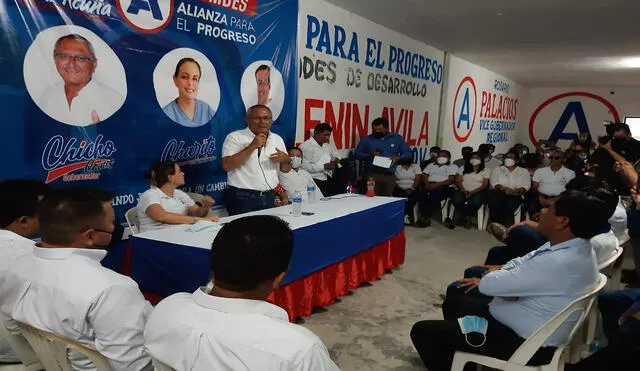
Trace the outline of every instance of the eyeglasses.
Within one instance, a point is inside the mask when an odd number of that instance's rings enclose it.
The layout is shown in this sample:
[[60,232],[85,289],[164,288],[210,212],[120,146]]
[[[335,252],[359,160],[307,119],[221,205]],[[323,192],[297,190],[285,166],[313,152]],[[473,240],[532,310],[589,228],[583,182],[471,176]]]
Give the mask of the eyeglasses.
[[107,233],[111,235],[113,235],[113,234],[115,230],[110,232],[110,231],[103,230],[101,229],[93,228],[94,231],[100,232]]
[[272,116],[250,116],[249,119],[254,120],[272,120]]
[[563,158],[559,156],[552,156],[554,157],[550,157],[555,160],[559,160]]
[[86,64],[95,59],[94,57],[88,56],[76,55],[72,55],[65,53],[54,53],[54,56],[58,59],[64,62],[68,62],[72,61],[79,64]]

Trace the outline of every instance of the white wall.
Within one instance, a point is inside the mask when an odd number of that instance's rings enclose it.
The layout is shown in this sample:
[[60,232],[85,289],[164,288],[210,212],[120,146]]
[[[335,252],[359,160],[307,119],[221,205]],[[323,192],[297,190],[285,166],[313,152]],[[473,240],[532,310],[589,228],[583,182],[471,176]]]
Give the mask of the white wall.
[[[524,94],[523,119],[518,131],[518,140],[528,145],[534,144],[531,138],[548,140],[557,126],[567,122],[566,127],[558,132],[564,132],[566,137],[578,133],[579,123],[583,123],[589,129],[595,141],[597,136],[606,134],[602,121],[624,121],[624,116],[640,116],[640,88],[619,87],[603,88],[595,88],[583,87],[569,88],[527,88]],[[571,139],[562,139],[557,141],[560,147],[567,148]],[[564,120],[563,113],[567,114]]]
[[[439,142],[442,148],[450,150],[454,159],[459,157],[460,149],[464,146],[471,146],[476,150],[481,143],[491,143],[495,145],[497,153],[507,151],[517,140],[516,128],[522,125],[521,114],[521,101],[520,97],[521,87],[514,82],[493,72],[452,55],[448,55],[446,66],[447,74],[443,99],[444,103],[442,109],[439,136]],[[468,119],[464,116],[468,113]]]

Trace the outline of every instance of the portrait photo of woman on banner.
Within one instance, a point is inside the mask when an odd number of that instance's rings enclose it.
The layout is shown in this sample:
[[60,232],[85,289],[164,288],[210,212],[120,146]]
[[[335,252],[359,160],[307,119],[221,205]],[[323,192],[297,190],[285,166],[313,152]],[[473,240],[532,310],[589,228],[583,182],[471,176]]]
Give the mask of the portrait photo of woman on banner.
[[[215,114],[219,103],[219,90],[213,66],[200,52],[192,53],[193,57],[184,52],[176,53],[177,49],[164,56],[154,71],[154,80],[158,101],[164,113],[174,122],[185,127],[199,127],[209,123]],[[172,60],[177,60],[173,66],[171,84],[167,84],[167,79],[162,77],[168,69]]]

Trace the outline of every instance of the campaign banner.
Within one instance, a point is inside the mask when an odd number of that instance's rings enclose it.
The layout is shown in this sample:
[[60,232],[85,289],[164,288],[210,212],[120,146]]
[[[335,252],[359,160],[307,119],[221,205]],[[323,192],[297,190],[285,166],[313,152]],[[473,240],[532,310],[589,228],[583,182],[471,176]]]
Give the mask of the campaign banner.
[[371,132],[370,123],[377,117],[386,117],[390,123],[390,130],[402,135],[414,151],[414,161],[419,161],[428,155],[426,147],[435,143],[439,116],[439,105],[442,86],[444,53],[438,50],[321,0],[304,0],[300,2],[299,25],[299,81],[297,142],[303,142],[317,123],[328,122],[333,128],[332,140],[338,149],[346,150],[355,148],[360,138]]
[[516,143],[516,131],[521,114],[519,114],[520,96],[520,87],[514,82],[493,72],[451,55],[448,59],[447,78],[447,88],[443,98],[445,102],[443,106],[442,125],[442,147],[451,151],[454,158],[459,158],[461,147],[470,146],[477,150],[479,145],[483,143],[490,143],[496,146],[496,153],[503,153]]
[[0,152],[5,160],[3,178],[37,178],[55,187],[81,185],[98,186],[115,192],[114,206],[120,221],[126,210],[136,205],[139,194],[149,187],[143,175],[151,164],[159,160],[177,161],[186,175],[184,190],[209,195],[221,203],[227,177],[221,166],[221,148],[227,133],[246,127],[244,119],[247,108],[258,103],[268,105],[273,113],[273,131],[281,135],[287,143],[293,143],[295,134],[297,0],[0,0],[0,68],[0,108],[3,113],[3,132],[0,138]]

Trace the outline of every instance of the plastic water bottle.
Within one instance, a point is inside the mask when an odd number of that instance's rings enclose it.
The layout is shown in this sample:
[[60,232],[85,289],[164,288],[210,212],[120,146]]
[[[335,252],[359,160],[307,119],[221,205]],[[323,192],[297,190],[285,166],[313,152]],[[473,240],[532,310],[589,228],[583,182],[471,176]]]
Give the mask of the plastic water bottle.
[[307,190],[308,198],[309,203],[314,203],[316,200],[316,186],[314,182],[312,181],[311,180],[307,186]]
[[300,217],[302,214],[302,195],[300,191],[296,191],[294,196],[292,200],[292,213],[294,217]]

